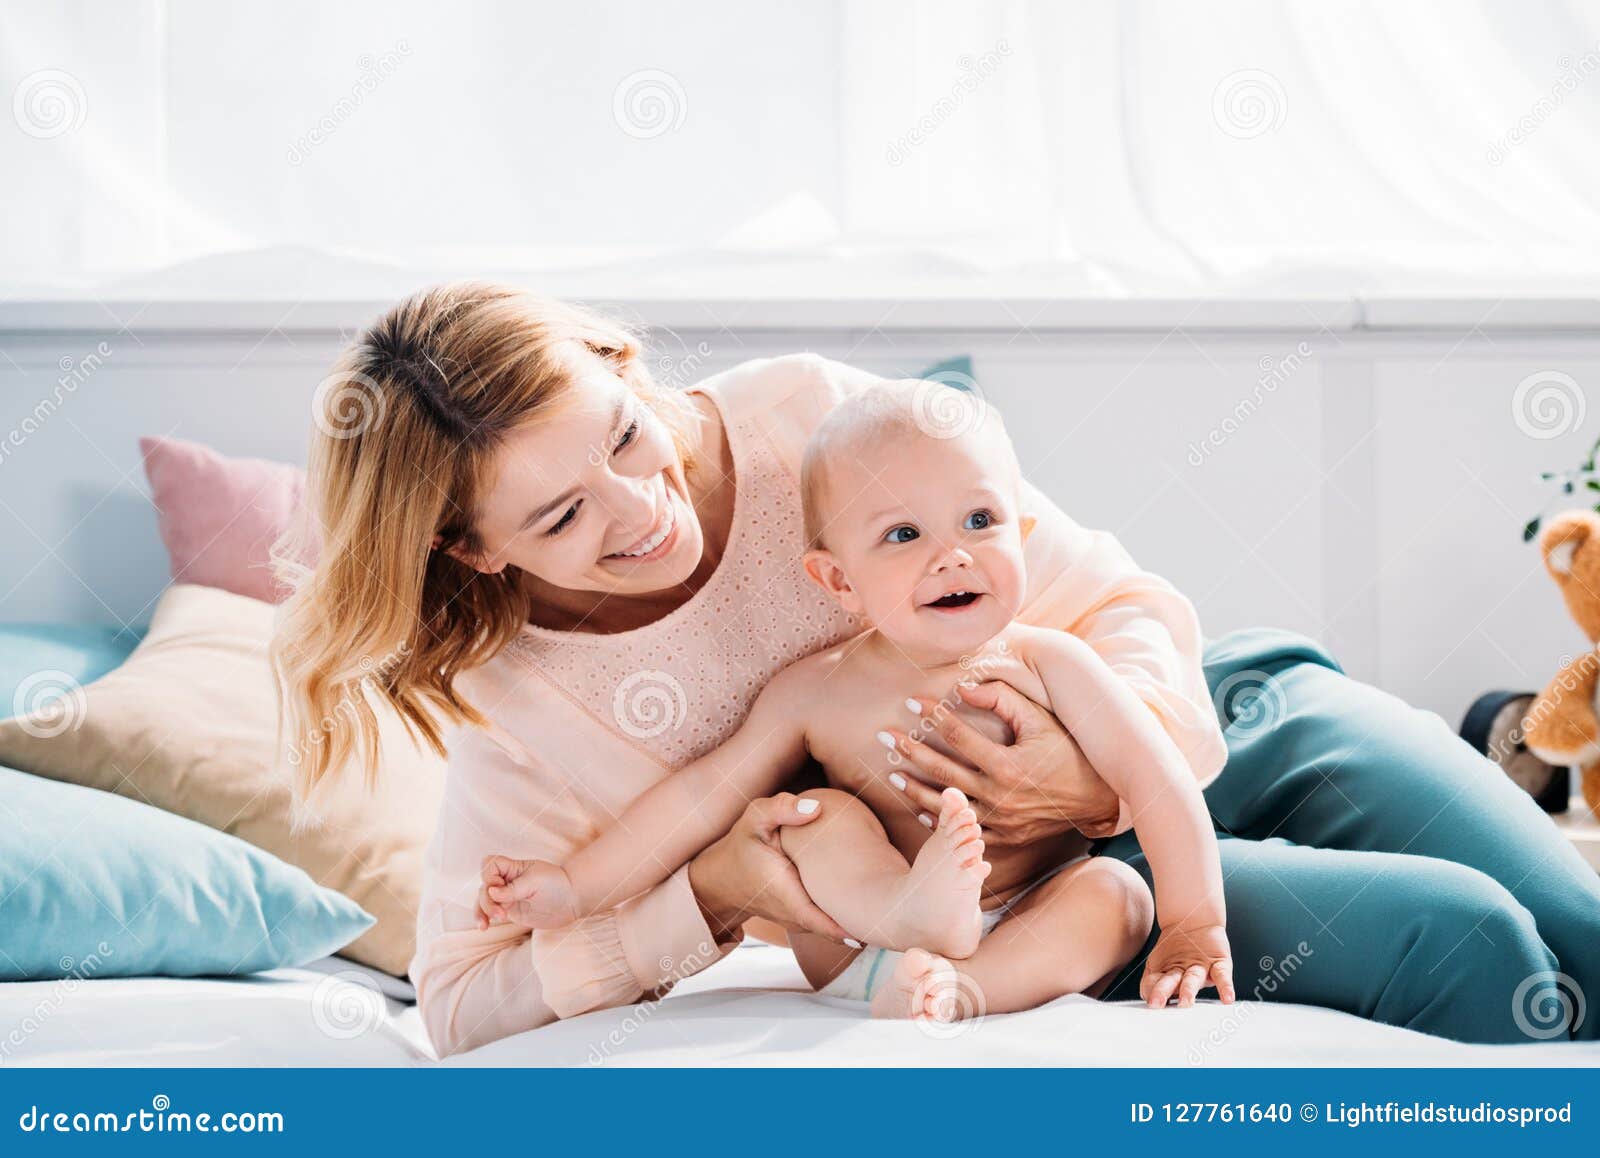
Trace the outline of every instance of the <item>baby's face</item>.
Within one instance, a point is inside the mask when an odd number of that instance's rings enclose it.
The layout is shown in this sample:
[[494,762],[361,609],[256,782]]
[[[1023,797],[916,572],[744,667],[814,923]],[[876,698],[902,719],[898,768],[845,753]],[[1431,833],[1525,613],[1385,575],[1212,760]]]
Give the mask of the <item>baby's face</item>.
[[1024,537],[1014,464],[987,436],[972,434],[946,439],[923,436],[897,436],[883,446],[881,459],[829,465],[825,548],[807,554],[807,571],[849,611],[867,618],[882,634],[920,662],[948,662],[974,652],[1011,622],[1022,605],[1025,590]]

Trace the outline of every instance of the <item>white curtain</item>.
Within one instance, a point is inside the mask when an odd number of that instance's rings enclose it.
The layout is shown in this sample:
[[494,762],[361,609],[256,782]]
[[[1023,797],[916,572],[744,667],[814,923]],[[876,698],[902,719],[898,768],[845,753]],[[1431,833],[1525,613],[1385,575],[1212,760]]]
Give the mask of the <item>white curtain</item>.
[[1600,282],[1600,4],[1538,0],[1315,2],[1137,0],[978,4],[872,0],[722,2],[257,4],[172,0],[38,4],[9,0],[0,5],[0,77],[12,116],[0,122],[0,292],[12,298],[94,290],[184,296],[382,297],[434,276],[511,276],[590,296],[1177,294],[1594,293]]

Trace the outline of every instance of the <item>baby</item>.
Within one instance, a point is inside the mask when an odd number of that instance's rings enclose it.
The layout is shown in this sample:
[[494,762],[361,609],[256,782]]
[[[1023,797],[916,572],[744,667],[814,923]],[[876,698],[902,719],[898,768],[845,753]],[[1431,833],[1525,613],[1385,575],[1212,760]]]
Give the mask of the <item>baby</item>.
[[[987,853],[975,814],[959,791],[946,788],[938,818],[919,813],[884,763],[897,761],[887,723],[904,719],[910,731],[932,731],[932,718],[952,710],[995,721],[965,706],[955,687],[976,677],[1003,680],[1054,713],[1132,816],[1152,871],[1161,934],[1147,962],[1144,993],[1157,1006],[1214,984],[1225,1002],[1233,996],[1219,855],[1202,794],[1183,756],[1147,704],[1078,636],[1015,621],[1025,592],[1024,544],[1034,521],[1020,509],[1020,467],[997,414],[968,395],[957,396],[973,419],[959,432],[925,430],[932,382],[876,385],[830,411],[807,447],[802,474],[810,579],[871,627],[864,634],[791,665],[767,683],[740,729],[721,747],[682,768],[640,796],[612,827],[562,865],[497,857],[485,861],[479,925],[505,921],[536,929],[560,928],[655,885],[727,832],[750,800],[777,792],[812,755],[832,786],[805,794],[800,807],[826,810],[818,823],[783,830],[782,841],[813,901],[861,944],[900,953],[887,970],[879,953],[853,995],[871,999],[874,1016],[949,1020],[971,1013],[1020,1011],[1070,993],[1100,994],[1141,949],[1150,930],[1152,897],[1141,876],[1117,860],[1087,857],[1087,841],[1077,834]],[[801,934],[793,946],[807,977],[818,988],[861,966],[856,951]]]

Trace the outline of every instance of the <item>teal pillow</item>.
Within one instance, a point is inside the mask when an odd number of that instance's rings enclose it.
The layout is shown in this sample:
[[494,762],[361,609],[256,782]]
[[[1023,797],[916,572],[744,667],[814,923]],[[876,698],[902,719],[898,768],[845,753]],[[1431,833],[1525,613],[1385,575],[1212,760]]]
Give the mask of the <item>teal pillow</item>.
[[0,624],[0,720],[25,713],[73,685],[86,685],[120,665],[141,640],[144,630],[85,625],[47,624]]
[[158,975],[177,976],[242,974],[304,964],[338,951],[373,925],[375,920],[347,897],[318,885],[302,871],[238,839],[189,820],[113,794],[0,768],[0,980]]
[[970,355],[958,355],[943,360],[921,370],[915,377],[940,381],[959,389],[971,390],[975,384],[974,365]]

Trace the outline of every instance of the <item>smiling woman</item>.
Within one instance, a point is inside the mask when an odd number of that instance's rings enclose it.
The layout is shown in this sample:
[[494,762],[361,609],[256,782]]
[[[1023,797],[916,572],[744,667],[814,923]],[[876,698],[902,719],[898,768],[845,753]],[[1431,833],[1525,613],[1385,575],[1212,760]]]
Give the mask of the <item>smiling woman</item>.
[[[656,391],[637,357],[638,345],[627,329],[572,306],[504,288],[466,282],[419,294],[397,306],[354,345],[319,390],[310,458],[310,520],[275,552],[280,573],[293,589],[274,648],[289,734],[319,737],[295,770],[300,791],[309,796],[325,775],[355,758],[375,773],[376,720],[360,689],[375,675],[360,657],[404,656],[381,670],[383,688],[416,734],[443,753],[442,726],[485,720],[453,690],[453,678],[490,657],[535,616],[593,618],[609,596],[690,581],[701,552],[700,528],[692,516],[648,558],[609,557],[634,550],[685,504],[687,464],[695,462],[694,413],[675,395]],[[314,571],[298,563],[310,538],[320,540],[321,563]],[[381,595],[416,591],[421,606]],[[535,421],[559,413],[567,422]],[[353,726],[330,726],[343,714]]]
[[[380,690],[430,744],[453,724],[446,797],[428,868],[413,975],[433,1040],[447,1051],[654,991],[719,959],[755,918],[841,941],[843,930],[811,901],[781,843],[781,831],[828,815],[785,794],[751,803],[733,830],[652,889],[555,935],[477,926],[473,905],[486,854],[562,861],[666,772],[718,746],[740,724],[759,690],[791,663],[859,632],[861,622],[805,579],[799,477],[804,442],[836,403],[879,379],[809,355],[752,362],[672,395],[654,390],[630,334],[581,310],[493,287],[457,284],[405,299],[356,340],[321,393],[307,480],[323,549],[315,572],[286,568],[295,588],[275,646],[289,727],[323,736],[301,768],[302,793],[353,762],[378,775],[361,688],[373,676],[360,657],[380,651],[406,657],[379,672]],[[1085,633],[1154,710],[1203,779],[1221,765],[1221,738],[1200,680],[1193,608],[1166,584],[1139,571],[1112,538],[1083,531],[1047,504],[1051,533],[1035,537],[1036,610],[1064,624],[1088,614],[1090,593],[1108,619]],[[979,797],[983,816],[998,826],[1018,819],[1017,801],[1048,797],[1048,831],[1108,824],[1118,804],[1050,714],[1005,688],[989,704],[1027,744],[1008,749],[1004,762],[1041,789]],[[1129,585],[1131,631],[1113,615]],[[1084,588],[1051,583],[1069,564]]]
[[[560,930],[480,924],[479,887],[493,886],[487,857],[563,864],[671,772],[724,745],[784,669],[861,634],[863,619],[806,579],[800,460],[809,438],[844,399],[863,397],[879,378],[809,354],[750,361],[670,395],[655,390],[628,331],[584,311],[493,286],[455,284],[406,298],[357,339],[321,393],[307,481],[324,545],[316,572],[301,572],[275,647],[290,726],[323,739],[301,765],[302,792],[354,762],[377,776],[368,681],[436,748],[453,724],[439,825],[428,856],[411,972],[432,1041],[446,1053],[660,991],[722,958],[754,919],[841,942],[846,932],[812,900],[789,853],[797,827],[837,821],[853,800],[780,794],[751,802],[730,831],[685,862],[656,846],[636,849],[671,875]],[[1018,623],[1067,632],[1104,662],[1170,738],[1225,837],[1218,842],[1234,960],[1265,962],[1304,942],[1308,963],[1271,991],[1239,978],[1240,995],[1320,1005],[1468,1041],[1523,1040],[1517,997],[1557,969],[1591,991],[1600,884],[1527,798],[1429,716],[1345,676],[1313,643],[1271,632],[1240,633],[1204,647],[1193,605],[1169,583],[1139,569],[1111,533],[1084,529],[1023,480],[1014,527],[1030,522]],[[950,712],[929,736],[911,736],[901,691],[890,719],[866,719],[858,696],[824,707],[840,742],[863,741],[884,764],[852,763],[888,799],[935,816],[944,784],[969,797],[990,864],[1032,841],[1117,835],[1099,855],[1147,867],[1129,812],[1058,718],[1002,677],[959,693],[985,728]],[[891,492],[846,460],[824,472],[875,515],[864,550],[916,557],[917,616],[933,633],[965,631],[983,609],[999,582],[928,581],[924,571],[957,557],[915,529],[956,519],[963,539],[986,535],[1015,470],[1010,458],[964,484],[955,508],[929,512],[918,480],[949,473],[935,461],[904,461]],[[1281,711],[1219,731],[1229,686],[1265,680]],[[986,738],[989,711],[1010,731],[1010,744]],[[1129,997],[1134,968],[1107,992]],[[364,656],[404,656],[374,672]],[[869,743],[878,728],[894,742],[893,752]],[[1595,1019],[1556,1032],[1600,1033]]]
[[693,469],[694,463],[717,458],[717,447],[701,448],[696,442],[708,427],[689,403],[676,395],[658,395],[650,403],[606,361],[584,349],[572,353],[570,380],[554,409],[564,418],[560,424],[530,422],[506,433],[490,453],[485,474],[490,481],[478,505],[476,543],[448,543],[444,549],[460,562],[492,576],[512,566],[522,573],[534,623],[563,628],[582,621],[598,632],[626,626],[625,604],[610,597],[648,595],[696,584],[695,575],[715,565],[731,511],[727,502],[708,504],[711,546],[696,510],[709,496],[701,485],[709,478],[715,490],[716,473]]

